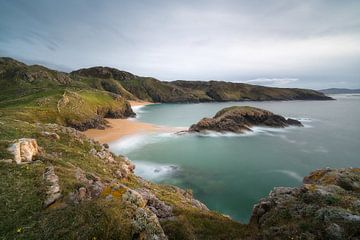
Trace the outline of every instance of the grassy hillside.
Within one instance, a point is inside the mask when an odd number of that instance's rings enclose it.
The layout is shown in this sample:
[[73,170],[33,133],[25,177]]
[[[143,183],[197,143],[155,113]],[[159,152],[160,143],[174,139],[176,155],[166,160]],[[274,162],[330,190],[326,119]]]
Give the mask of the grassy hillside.
[[129,104],[125,98],[113,93],[92,88],[88,82],[84,82],[72,79],[68,74],[59,72],[35,65],[29,66],[8,58],[0,58],[0,82],[1,86],[0,93],[0,115],[5,116],[10,115],[22,120],[31,122],[54,123],[75,127],[80,130],[102,127],[106,124],[104,117],[115,118],[124,118],[134,115]]
[[307,89],[285,88],[280,88],[266,87],[247,84],[241,83],[237,83],[218,81],[211,81],[207,82],[197,81],[175,81],[171,83],[184,89],[188,91],[195,90],[197,95],[202,96],[207,96],[213,101],[233,101],[252,100],[256,101],[279,100],[327,100],[332,99],[319,92],[312,90]]
[[0,101],[5,100],[9,96],[26,94],[61,88],[70,88],[94,90],[94,89],[113,93],[129,100],[141,100],[157,102],[197,102],[220,101],[236,101],[253,100],[257,101],[276,100],[327,100],[332,99],[321,93],[313,90],[301,89],[277,88],[265,87],[240,83],[236,83],[217,81],[183,81],[165,82],[149,77],[143,77],[137,76],[131,73],[108,67],[94,67],[75,71],[69,74],[56,71],[41,66],[35,65],[29,66],[15,60],[8,58],[0,58],[0,83],[3,87],[1,91]]
[[[154,216],[147,212],[147,207],[137,203],[124,200],[125,191],[144,189],[150,191],[161,201],[172,209],[171,217],[161,219],[161,226],[166,235],[171,239],[224,239],[228,237],[235,238],[249,234],[249,230],[245,230],[244,226],[221,215],[194,205],[195,200],[191,196],[191,192],[182,190],[175,187],[150,183],[130,173],[118,175],[117,170],[122,170],[127,164],[123,157],[110,155],[103,159],[93,152],[105,152],[104,147],[73,130],[52,124],[35,124],[13,119],[8,116],[0,118],[0,159],[7,159],[11,157],[6,148],[13,140],[21,138],[33,138],[37,140],[42,152],[34,163],[22,165],[0,161],[0,200],[2,204],[0,208],[0,239],[135,239],[139,236],[148,236],[144,239],[151,239],[147,234],[155,234],[156,230],[142,228],[138,229],[134,221],[143,221],[137,218],[138,211],[144,209],[150,217],[143,216],[148,225],[155,224]],[[59,179],[62,197],[49,207],[44,207],[43,203],[46,198],[47,185],[43,177],[46,167],[52,165]],[[82,200],[77,201],[72,197],[78,193],[80,188],[85,187],[90,194],[93,186],[78,176],[79,172],[83,173],[86,179],[96,179],[100,187],[98,196],[87,196]],[[58,134],[60,138],[55,140],[43,135],[44,131]]]
[[[329,100],[332,99],[319,92],[313,90],[303,89],[277,88],[266,87],[246,84],[218,81],[180,81],[168,82],[160,81],[156,79],[148,77],[140,77],[127,72],[121,71],[113,68],[103,67],[92,67],[94,68],[82,69],[70,73],[73,77],[77,76],[85,81],[92,81],[88,79],[98,79],[102,85],[108,85],[114,87],[107,87],[106,90],[116,93],[119,92],[115,86],[115,81],[119,84],[136,98],[148,101],[159,102],[197,102],[220,101],[237,101],[252,100],[256,101],[277,100]],[[100,87],[105,90],[104,86]]]
[[[57,72],[40,66],[29,66],[8,58],[0,58],[0,169],[0,239],[127,239],[131,240],[200,239],[348,239],[359,237],[359,201],[360,169],[324,170],[313,172],[302,187],[294,188],[277,188],[255,206],[250,224],[241,224],[220,213],[208,210],[204,204],[193,198],[191,190],[183,190],[173,186],[154,184],[134,175],[134,165],[124,157],[112,154],[106,146],[88,138],[70,126],[83,130],[88,128],[101,127],[105,124],[104,117],[122,118],[133,114],[127,99],[140,99],[165,102],[176,102],[244,100],[250,97],[260,100],[280,99],[284,96],[288,99],[316,99],[317,92],[294,89],[274,89],[251,86],[214,82],[205,83],[191,82],[162,82],[155,79],[138,77],[129,73],[107,68],[69,74]],[[20,163],[15,163],[19,152]],[[25,159],[31,153],[30,161]],[[32,146],[23,144],[30,141]],[[8,150],[10,146],[15,155]]]

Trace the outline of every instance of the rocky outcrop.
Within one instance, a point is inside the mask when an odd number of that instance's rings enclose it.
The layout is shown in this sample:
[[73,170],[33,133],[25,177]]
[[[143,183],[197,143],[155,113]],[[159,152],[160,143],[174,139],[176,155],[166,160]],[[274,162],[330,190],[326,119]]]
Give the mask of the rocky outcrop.
[[229,132],[242,133],[246,131],[252,131],[251,127],[255,126],[276,127],[278,128],[287,127],[291,125],[296,126],[302,126],[301,122],[297,120],[289,118],[287,119],[279,115],[274,114],[269,111],[257,108],[246,106],[235,106],[220,110],[213,118],[204,118],[197,123],[193,125],[189,128],[189,132],[215,131],[222,132]]
[[75,203],[79,203],[85,200],[93,199],[99,197],[106,185],[105,184],[101,179],[101,178],[96,175],[95,174],[86,172],[79,168],[77,168],[75,172],[75,177],[76,179],[82,186],[77,189],[73,192],[70,193],[69,197],[70,201]]
[[49,206],[62,197],[59,182],[59,178],[55,173],[54,167],[51,165],[45,169],[45,171],[43,177],[47,185],[46,194],[46,198],[43,203],[44,207],[48,207]]
[[160,224],[158,219],[154,213],[148,209],[146,208],[136,208],[134,216],[132,220],[133,229],[133,234],[132,239],[161,240],[166,240],[168,239],[165,234]]
[[309,176],[305,177],[302,186],[293,188],[287,187],[278,187],[271,191],[268,197],[261,199],[259,203],[254,208],[249,225],[256,226],[264,239],[289,239],[293,236],[298,236],[304,239],[358,239],[360,235],[360,168],[349,168],[347,169],[323,169],[312,172]]
[[161,220],[161,219],[165,219],[173,216],[172,207],[168,205],[162,201],[157,198],[150,190],[143,188],[142,189],[138,189],[137,191],[142,197],[146,202],[146,206]]
[[56,133],[44,131],[40,133],[41,135],[50,139],[55,140],[60,140],[60,136]]
[[29,163],[33,161],[35,157],[39,154],[40,151],[36,140],[35,139],[27,138],[23,138],[16,140],[14,143],[9,146],[8,151],[14,156],[13,160],[18,164],[25,163]]

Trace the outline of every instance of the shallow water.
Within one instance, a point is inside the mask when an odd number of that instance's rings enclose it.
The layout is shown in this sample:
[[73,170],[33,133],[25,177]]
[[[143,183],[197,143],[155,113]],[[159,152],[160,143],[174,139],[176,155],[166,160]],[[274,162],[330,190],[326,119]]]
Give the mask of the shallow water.
[[246,102],[183,104],[165,104],[151,105],[137,109],[138,120],[159,125],[182,127],[189,126],[204,117],[210,117],[222,108],[235,105],[247,105],[263,108],[284,116],[300,119],[306,127],[295,127],[279,129],[255,128],[253,132],[245,135],[212,133],[206,134],[192,134],[178,135],[170,133],[161,133],[130,136],[110,144],[110,148],[115,152],[126,155],[137,164],[136,173],[147,179],[157,182],[171,184],[192,189],[196,198],[204,202],[209,208],[231,216],[235,219],[245,222],[249,219],[253,205],[262,197],[266,196],[274,186],[296,186],[300,184],[304,176],[314,169],[326,167],[360,167],[360,95],[334,95],[337,101],[302,101],[280,102]]

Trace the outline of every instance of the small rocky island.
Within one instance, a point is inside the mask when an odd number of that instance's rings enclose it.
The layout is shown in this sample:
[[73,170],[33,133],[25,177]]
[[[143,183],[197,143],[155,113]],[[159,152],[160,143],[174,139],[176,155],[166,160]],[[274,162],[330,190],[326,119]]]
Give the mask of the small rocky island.
[[189,128],[189,132],[217,131],[218,132],[228,132],[243,133],[247,131],[252,131],[250,127],[256,126],[260,126],[281,128],[291,126],[303,126],[301,122],[297,120],[289,118],[287,119],[282,116],[273,113],[269,111],[253,107],[247,106],[234,106],[232,107],[225,108],[216,113],[216,115],[212,118],[204,118],[197,123],[193,125]]

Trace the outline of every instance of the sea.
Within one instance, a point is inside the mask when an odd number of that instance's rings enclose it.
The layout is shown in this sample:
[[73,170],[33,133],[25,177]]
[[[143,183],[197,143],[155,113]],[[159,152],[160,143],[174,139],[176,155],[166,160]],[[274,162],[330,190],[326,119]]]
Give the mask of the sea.
[[[134,162],[136,166],[135,173],[145,179],[164,184],[170,184],[186,189],[191,189],[195,197],[205,203],[209,209],[228,215],[234,219],[245,223],[249,220],[253,207],[261,198],[266,197],[274,187],[283,186],[292,187],[302,185],[302,178],[314,170],[328,167],[333,168],[360,167],[360,95],[354,94],[331,96],[337,100],[331,101],[274,101],[258,102],[254,101],[186,104],[155,104],[135,108],[138,117],[134,120],[168,127],[171,131],[166,132],[146,133],[127,136],[109,144],[112,151],[125,156]],[[181,130],[187,128],[204,117],[213,117],[217,111],[230,106],[251,106],[265,109],[284,116],[299,119],[305,127],[272,128],[254,127],[250,133],[242,134],[209,132],[202,134],[177,134],[176,130]]]

